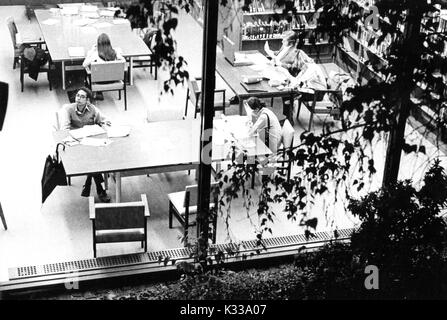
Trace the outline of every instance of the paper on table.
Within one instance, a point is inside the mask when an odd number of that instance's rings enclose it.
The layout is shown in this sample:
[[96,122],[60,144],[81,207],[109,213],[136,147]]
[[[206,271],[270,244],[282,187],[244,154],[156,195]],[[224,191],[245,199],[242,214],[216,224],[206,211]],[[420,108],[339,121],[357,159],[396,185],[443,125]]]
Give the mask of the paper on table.
[[70,57],[83,57],[85,56],[85,52],[84,47],[68,47],[68,52]]
[[100,16],[111,17],[113,17],[115,14],[115,10],[100,10],[99,12]]
[[54,25],[59,23],[59,20],[50,18],[45,20],[42,23],[46,25]]
[[98,19],[100,17],[98,13],[96,12],[84,12],[83,11],[82,16],[87,18]]
[[129,20],[125,19],[113,19],[113,23],[116,24],[128,24],[129,22]]
[[96,125],[86,125],[83,127],[78,129],[70,130],[70,134],[73,138],[78,139],[84,138],[85,137],[97,135],[105,133],[105,130],[101,127],[100,126],[95,124]]
[[98,9],[99,8],[95,5],[85,5],[81,6],[81,11],[88,12],[96,12]]
[[107,134],[109,138],[122,137],[128,136],[130,133],[131,128],[128,126],[113,126],[108,128],[107,129]]
[[79,9],[78,6],[63,6],[61,10],[61,13],[64,15],[74,15],[78,14]]
[[64,139],[61,141],[66,145],[71,146],[79,144],[81,142],[78,140],[76,140],[71,136],[70,135],[68,136]]
[[86,137],[82,139],[80,143],[83,145],[94,146],[106,146],[113,142],[112,141],[108,139],[98,138],[94,138]]
[[92,21],[92,20],[84,18],[80,19],[73,21],[73,25],[80,26],[85,26],[93,22]]

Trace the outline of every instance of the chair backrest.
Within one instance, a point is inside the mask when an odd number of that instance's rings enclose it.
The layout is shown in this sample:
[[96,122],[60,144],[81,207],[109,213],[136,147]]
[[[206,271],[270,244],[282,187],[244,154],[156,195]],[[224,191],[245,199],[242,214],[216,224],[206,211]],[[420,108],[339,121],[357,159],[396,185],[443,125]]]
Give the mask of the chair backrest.
[[[185,192],[184,207],[186,208],[197,203],[198,191],[198,185],[190,185],[185,187]],[[214,190],[217,186],[218,184],[217,182],[213,182],[210,186],[211,194],[213,194]],[[214,199],[209,202],[216,200]]]
[[198,94],[200,94],[200,90],[198,82],[195,78],[191,79],[188,79],[189,98],[194,106],[196,106]]
[[294,129],[290,123],[289,120],[286,119],[281,129],[281,133],[283,148],[286,149],[292,147],[293,143],[294,135]]
[[121,229],[144,228],[146,220],[145,217],[149,216],[149,210],[146,195],[142,193],[141,197],[141,201],[122,203],[94,203],[94,198],[90,196],[90,216],[92,219],[92,211],[95,221],[95,230],[114,230]]
[[14,48],[17,46],[16,37],[17,32],[18,34],[17,28],[15,24],[14,20],[12,17],[8,17],[6,20],[7,24],[10,34],[11,38]]
[[124,80],[124,73],[125,61],[108,61],[106,62],[93,62],[91,65],[91,79],[92,83]]

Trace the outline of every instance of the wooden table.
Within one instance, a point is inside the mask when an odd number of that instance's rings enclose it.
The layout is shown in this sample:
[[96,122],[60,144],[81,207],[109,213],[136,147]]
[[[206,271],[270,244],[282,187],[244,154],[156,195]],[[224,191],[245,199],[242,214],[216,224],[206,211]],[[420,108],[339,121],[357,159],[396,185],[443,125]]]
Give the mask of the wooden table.
[[[79,15],[66,15],[48,10],[35,10],[35,14],[53,62],[61,62],[62,74],[62,87],[65,91],[65,74],[66,70],[80,69],[79,65],[84,59],[84,57],[73,57],[69,55],[68,47],[83,47],[85,54],[96,44],[98,35],[103,32],[109,35],[113,47],[120,48],[123,56],[129,60],[129,73],[131,84],[133,84],[132,70],[133,68],[133,58],[140,56],[149,56],[151,52],[142,39],[133,33],[127,20],[121,19],[103,18],[91,19],[91,23],[84,26],[75,25],[81,21],[86,19]],[[69,62],[73,62],[78,64],[73,68],[65,65]],[[117,24],[118,20],[126,23]]]
[[[129,136],[120,138],[111,138],[112,143],[106,146],[98,147],[82,145],[68,146],[60,154],[67,176],[79,176],[96,173],[115,173],[116,179],[116,201],[121,202],[121,177],[155,173],[197,169],[199,161],[200,120],[195,119],[155,122],[132,128]],[[270,150],[258,137],[254,137],[252,145],[246,149],[248,157],[271,154]],[[212,163],[231,159],[227,153],[228,145],[219,144],[217,137],[213,141]],[[55,142],[60,142],[70,133],[66,130],[53,132]],[[246,117],[230,116],[226,120],[246,121]],[[215,120],[216,123],[224,120]]]
[[[231,64],[224,56],[221,52],[217,52],[216,59],[216,69],[219,74],[239,99],[239,114],[243,115],[243,100],[252,97],[265,98],[284,97],[293,98],[293,96],[298,94],[295,90],[289,89],[280,90],[276,87],[272,87],[268,84],[268,80],[262,80],[259,85],[265,91],[261,92],[248,92],[241,83],[244,76],[257,76],[261,77],[261,73],[260,69],[264,67],[273,69],[273,67],[268,65],[268,61],[266,57],[262,65],[238,66],[236,67]],[[248,54],[261,54],[257,51],[247,51]],[[288,109],[292,110],[294,109],[290,108]]]

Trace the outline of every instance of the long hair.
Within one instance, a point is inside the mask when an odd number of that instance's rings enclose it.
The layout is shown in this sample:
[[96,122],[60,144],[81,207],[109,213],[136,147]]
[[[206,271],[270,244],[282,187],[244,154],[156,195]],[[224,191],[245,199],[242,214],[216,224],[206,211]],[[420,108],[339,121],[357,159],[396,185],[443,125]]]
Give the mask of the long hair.
[[97,46],[98,54],[101,59],[105,61],[112,61],[116,60],[116,53],[114,49],[112,48],[110,40],[107,34],[103,33],[98,36],[97,42]]

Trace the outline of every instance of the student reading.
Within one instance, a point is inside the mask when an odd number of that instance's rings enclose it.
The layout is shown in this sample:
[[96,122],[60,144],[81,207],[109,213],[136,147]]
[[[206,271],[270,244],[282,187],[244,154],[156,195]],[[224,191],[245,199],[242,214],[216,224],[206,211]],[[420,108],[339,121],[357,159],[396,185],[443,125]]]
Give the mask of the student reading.
[[[65,113],[65,118],[61,128],[67,130],[81,128],[86,125],[92,125],[97,124],[102,126],[110,124],[100,110],[94,106],[91,102],[93,98],[92,93],[88,88],[82,87],[77,91],[75,98],[75,103],[67,104],[63,105],[63,110]],[[87,197],[90,195],[91,184],[93,178],[95,182],[98,196],[101,202],[110,202],[110,198],[102,186],[103,179],[101,174],[89,174],[87,178],[81,194],[82,196]]]
[[254,97],[250,97],[246,102],[249,107],[253,110],[252,119],[253,125],[249,132],[250,136],[251,135],[258,133],[262,141],[265,141],[266,144],[273,153],[276,153],[281,140],[281,126],[278,119],[274,113],[269,109],[265,105],[259,98]]

